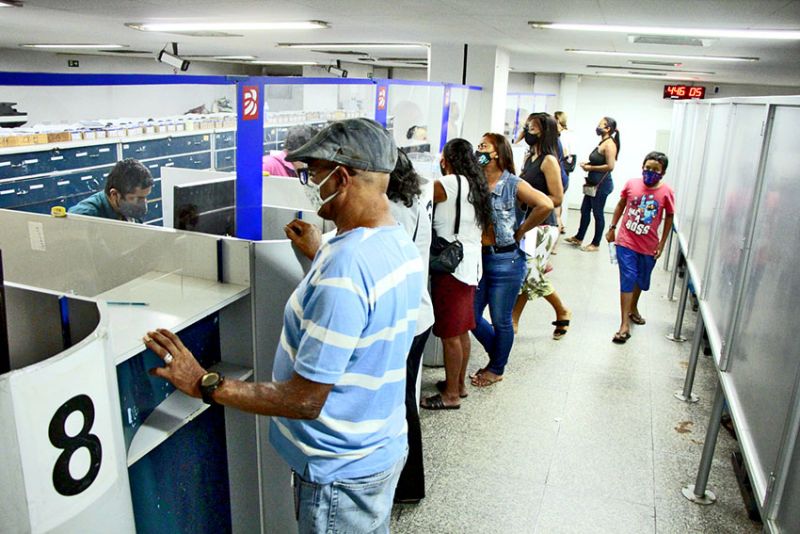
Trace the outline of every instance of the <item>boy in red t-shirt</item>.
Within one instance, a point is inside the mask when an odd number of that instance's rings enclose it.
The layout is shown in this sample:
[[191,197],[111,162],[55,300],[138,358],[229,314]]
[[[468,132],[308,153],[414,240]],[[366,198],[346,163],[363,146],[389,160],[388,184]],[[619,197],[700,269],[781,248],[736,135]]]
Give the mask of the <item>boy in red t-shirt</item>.
[[[662,181],[668,165],[668,158],[664,153],[653,151],[644,158],[642,177],[629,180],[624,187],[614,213],[606,238],[609,243],[616,241],[616,251],[620,275],[621,326],[612,339],[613,343],[624,344],[630,337],[630,322],[641,325],[646,324],[644,319],[638,312],[638,302],[642,291],[649,290],[651,274],[657,260],[660,256],[672,228],[675,205],[674,193],[671,187]],[[659,239],[658,230],[663,217],[664,229]],[[615,236],[615,231],[620,220],[619,236]]]

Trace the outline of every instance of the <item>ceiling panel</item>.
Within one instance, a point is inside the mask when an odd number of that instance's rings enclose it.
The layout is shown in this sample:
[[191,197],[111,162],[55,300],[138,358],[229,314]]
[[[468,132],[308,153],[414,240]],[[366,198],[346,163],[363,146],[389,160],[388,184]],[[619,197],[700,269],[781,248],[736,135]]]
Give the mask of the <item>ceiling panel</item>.
[[[17,48],[21,42],[116,42],[156,53],[169,41],[178,40],[181,53],[196,55],[255,55],[266,60],[304,60],[331,62],[337,57],[310,51],[275,48],[278,42],[418,41],[428,43],[465,43],[502,46],[511,52],[511,65],[518,71],[594,74],[590,64],[626,66],[629,59],[568,54],[563,49],[572,48],[634,52],[757,56],[762,61],[748,64],[728,64],[684,60],[685,69],[715,71],[715,75],[702,77],[701,81],[800,86],[800,41],[717,40],[708,48],[631,44],[626,35],[530,29],[528,20],[616,24],[727,28],[800,29],[800,0],[640,0],[566,0],[559,2],[533,2],[529,0],[508,0],[492,3],[481,0],[400,0],[380,3],[368,0],[233,1],[205,0],[138,1],[124,0],[26,0],[24,8],[0,8],[0,48]],[[267,21],[324,20],[332,26],[325,30],[278,32],[244,32],[241,37],[215,38],[146,33],[125,27],[124,22],[194,21],[208,19],[216,22],[228,20]],[[426,57],[426,49],[399,52],[373,51],[370,55]]]

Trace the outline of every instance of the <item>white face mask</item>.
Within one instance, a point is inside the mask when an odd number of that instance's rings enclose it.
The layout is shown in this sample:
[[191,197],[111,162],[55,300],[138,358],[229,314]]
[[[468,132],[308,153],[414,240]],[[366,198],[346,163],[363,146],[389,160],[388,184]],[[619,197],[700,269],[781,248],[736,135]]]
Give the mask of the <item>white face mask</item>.
[[304,193],[315,211],[318,212],[327,203],[338,195],[338,190],[326,199],[322,199],[320,191],[322,186],[329,180],[332,175],[340,166],[336,166],[318,185],[309,179],[307,183],[304,186]]

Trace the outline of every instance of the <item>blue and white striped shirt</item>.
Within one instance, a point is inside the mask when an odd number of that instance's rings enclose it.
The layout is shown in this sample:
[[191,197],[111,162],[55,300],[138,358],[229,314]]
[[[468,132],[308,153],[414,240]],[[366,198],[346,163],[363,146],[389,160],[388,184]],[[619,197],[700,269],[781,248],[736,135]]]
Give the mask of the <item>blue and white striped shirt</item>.
[[400,459],[406,448],[407,436],[404,401],[405,393],[406,357],[414,336],[422,289],[422,264],[415,245],[401,225],[372,228],[358,228],[337,236],[321,247],[308,273],[291,296],[285,308],[283,329],[274,364],[273,380],[288,381],[294,372],[311,381],[334,385],[318,418],[312,421],[272,417],[269,440],[292,469],[318,483],[367,476],[388,469]]

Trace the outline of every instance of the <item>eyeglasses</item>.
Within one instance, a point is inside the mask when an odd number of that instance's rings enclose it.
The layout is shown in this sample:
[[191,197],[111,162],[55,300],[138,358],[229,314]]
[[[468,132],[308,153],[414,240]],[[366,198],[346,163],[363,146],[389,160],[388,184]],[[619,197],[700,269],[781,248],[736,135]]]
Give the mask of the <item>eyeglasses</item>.
[[310,172],[308,167],[302,167],[304,168],[297,169],[296,172],[301,185],[305,185],[309,182]]

